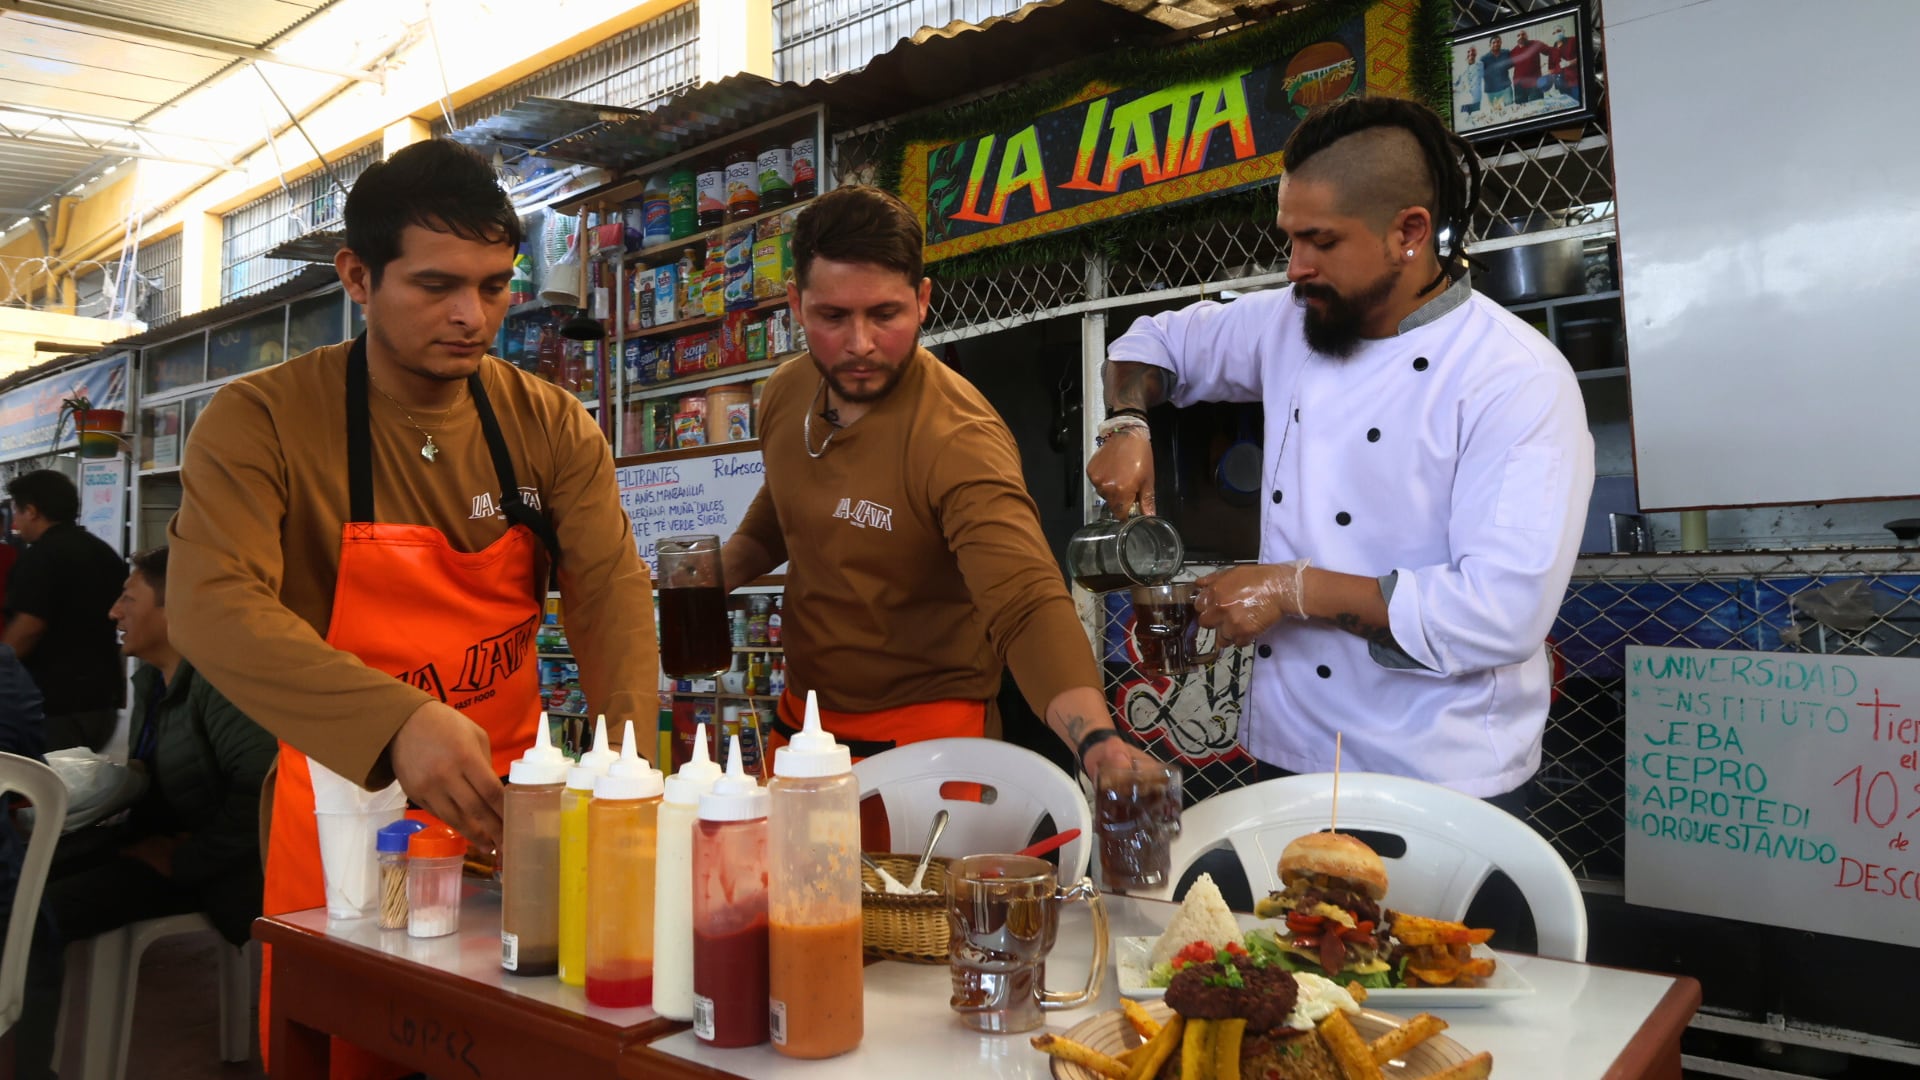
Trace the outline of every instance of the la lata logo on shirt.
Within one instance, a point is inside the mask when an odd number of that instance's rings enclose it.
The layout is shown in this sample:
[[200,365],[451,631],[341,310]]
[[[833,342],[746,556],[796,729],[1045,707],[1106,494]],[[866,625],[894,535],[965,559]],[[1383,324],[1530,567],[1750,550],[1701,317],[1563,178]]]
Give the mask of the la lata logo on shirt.
[[893,512],[891,508],[863,499],[855,503],[849,498],[841,498],[833,514],[834,518],[847,520],[856,527],[865,528],[875,528],[892,531],[891,523]]

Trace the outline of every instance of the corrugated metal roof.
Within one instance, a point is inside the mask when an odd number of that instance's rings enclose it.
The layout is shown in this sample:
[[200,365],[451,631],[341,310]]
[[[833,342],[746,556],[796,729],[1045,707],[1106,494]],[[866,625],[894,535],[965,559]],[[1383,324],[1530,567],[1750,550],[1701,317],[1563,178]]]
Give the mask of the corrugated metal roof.
[[328,0],[87,0],[85,7],[89,13],[144,22],[258,47],[262,47],[325,6]]
[[543,155],[625,172],[814,104],[826,103],[836,129],[907,114],[984,88],[1005,84],[1124,43],[1166,33],[1163,26],[1105,0],[1037,0],[1010,14],[975,24],[960,22],[923,30],[853,72],[806,84],[778,83],[752,74],[739,74],[690,90],[653,109],[579,131],[544,147]]

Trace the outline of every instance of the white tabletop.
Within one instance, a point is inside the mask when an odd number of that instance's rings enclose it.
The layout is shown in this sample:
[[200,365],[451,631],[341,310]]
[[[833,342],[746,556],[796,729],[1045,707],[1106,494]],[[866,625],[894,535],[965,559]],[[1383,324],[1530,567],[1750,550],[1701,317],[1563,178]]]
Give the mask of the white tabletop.
[[[947,966],[883,962],[866,967],[864,1043],[849,1055],[821,1062],[786,1059],[767,1046],[715,1051],[685,1032],[651,1043],[650,1048],[751,1080],[812,1076],[861,1076],[919,1078],[935,1076],[1049,1077],[1048,1059],[1029,1045],[1029,1035],[984,1035],[963,1027],[948,1005],[951,986]],[[1497,1076],[1600,1080],[1676,980],[1672,978],[1517,955],[1499,955],[1535,987],[1535,994],[1481,1008],[1429,1009],[1449,1023],[1447,1035],[1471,1051],[1491,1050]],[[1048,970],[1049,989],[1070,990],[1083,985],[1091,951],[1091,923],[1084,904],[1066,908]],[[1177,907],[1158,901],[1106,896],[1114,937],[1158,934]],[[1101,997],[1088,1008],[1047,1013],[1047,1030],[1064,1031],[1099,1011],[1118,1007],[1117,980],[1110,965]]]
[[658,1015],[650,1008],[605,1008],[588,1002],[583,988],[565,985],[555,976],[524,977],[511,974],[501,969],[500,902],[497,894],[468,885],[463,898],[460,927],[455,934],[434,938],[412,938],[403,930],[380,930],[377,918],[331,920],[323,907],[277,917],[276,921],[471,982],[514,996],[535,1001],[622,1028],[653,1021]]

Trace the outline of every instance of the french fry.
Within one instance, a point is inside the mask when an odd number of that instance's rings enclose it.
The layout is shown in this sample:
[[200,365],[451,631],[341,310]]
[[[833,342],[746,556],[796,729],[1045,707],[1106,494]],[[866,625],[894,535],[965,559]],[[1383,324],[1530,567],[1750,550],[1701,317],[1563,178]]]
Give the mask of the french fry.
[[1318,1027],[1319,1035],[1336,1062],[1346,1080],[1382,1080],[1382,1073],[1369,1048],[1344,1012],[1335,1009]]
[[1419,978],[1424,984],[1436,986],[1451,985],[1458,976],[1458,969],[1450,967],[1417,967],[1410,963],[1406,969],[1408,975]]
[[1357,1004],[1364,1004],[1368,997],[1368,992],[1366,988],[1356,981],[1350,981],[1345,988]]
[[1143,1039],[1150,1040],[1157,1034],[1161,1027],[1136,1000],[1123,998],[1121,1003],[1126,1019],[1132,1027]]
[[1215,1021],[1216,1030],[1213,1060],[1214,1080],[1240,1080],[1240,1050],[1247,1022],[1245,1018]]
[[1180,1080],[1212,1080],[1213,1048],[1215,1035],[1214,1022],[1202,1019],[1190,1019],[1187,1024],[1182,1045]]
[[1176,1014],[1154,1036],[1147,1044],[1139,1048],[1127,1080],[1150,1080],[1158,1074],[1175,1049],[1182,1045],[1184,1018]]
[[1415,1046],[1448,1028],[1446,1022],[1430,1014],[1422,1013],[1407,1023],[1390,1031],[1376,1039],[1368,1047],[1375,1063],[1382,1066],[1403,1055]]
[[1483,1051],[1467,1061],[1450,1066],[1439,1072],[1430,1075],[1429,1080],[1487,1080],[1491,1073],[1492,1059],[1490,1052]]
[[1073,1062],[1115,1080],[1126,1080],[1129,1074],[1128,1069],[1114,1058],[1091,1048],[1048,1033],[1031,1038],[1031,1045],[1049,1055]]

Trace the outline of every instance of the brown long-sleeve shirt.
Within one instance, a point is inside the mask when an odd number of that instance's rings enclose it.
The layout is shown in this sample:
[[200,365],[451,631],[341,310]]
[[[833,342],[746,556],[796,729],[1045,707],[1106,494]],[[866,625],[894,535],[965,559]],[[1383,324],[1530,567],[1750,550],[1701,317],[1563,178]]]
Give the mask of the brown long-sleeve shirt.
[[[384,749],[402,724],[430,695],[325,644],[349,500],[346,458],[345,369],[350,345],[339,343],[240,379],[217,392],[194,426],[182,469],[183,504],[170,526],[169,631],[174,644],[228,699],[272,733],[339,774],[378,787],[392,780]],[[650,580],[619,502],[610,450],[588,413],[565,391],[490,357],[481,371],[521,488],[556,527],[561,551],[559,578],[568,633],[592,709],[646,719],[657,711],[658,679]],[[474,407],[463,395],[433,435],[442,452],[430,463],[419,455],[423,438],[392,403],[370,389],[375,512],[379,522],[432,525],[459,551],[479,551],[503,536],[509,525],[498,511],[498,482]],[[544,550],[536,580],[549,581]]]
[[1018,449],[1003,420],[971,384],[922,349],[908,363],[895,389],[850,427],[837,430],[817,416],[812,422],[814,451],[831,431],[833,440],[817,460],[803,446],[803,423],[822,382],[812,363],[801,358],[777,369],[763,392],[761,430],[766,482],[738,529],[788,564],[783,628],[789,686],[797,693],[816,690],[824,707],[863,713],[941,699],[990,700],[998,694],[1003,667],[1010,665],[1023,694],[1038,714],[1065,689],[1101,686],[1091,646],[1040,528],[1037,509],[1025,487]]

